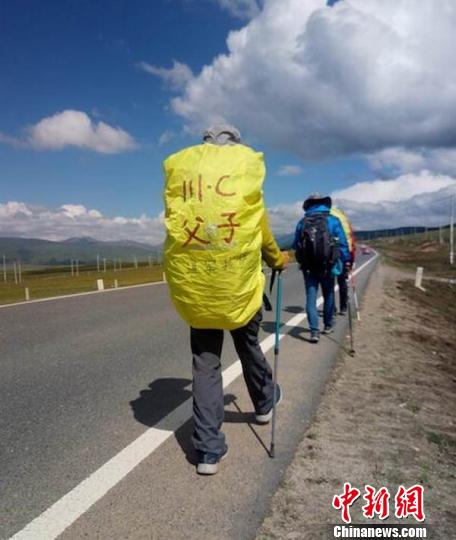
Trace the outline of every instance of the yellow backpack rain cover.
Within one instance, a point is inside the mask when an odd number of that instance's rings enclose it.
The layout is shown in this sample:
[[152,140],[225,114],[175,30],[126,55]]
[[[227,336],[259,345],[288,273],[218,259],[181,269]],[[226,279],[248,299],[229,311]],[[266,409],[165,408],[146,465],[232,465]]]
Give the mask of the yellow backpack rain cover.
[[202,144],[187,148],[167,158],[164,163],[165,181],[165,224],[167,233],[164,256],[166,277],[174,305],[182,318],[194,328],[214,328],[231,330],[245,325],[261,307],[264,284],[261,261],[262,234],[260,224],[264,211],[262,189],[265,173],[263,155],[243,145],[224,145]]
[[340,209],[336,207],[332,207],[330,213],[336,217],[340,220],[346,236],[349,248],[350,254],[353,250],[353,238],[351,226],[345,213]]

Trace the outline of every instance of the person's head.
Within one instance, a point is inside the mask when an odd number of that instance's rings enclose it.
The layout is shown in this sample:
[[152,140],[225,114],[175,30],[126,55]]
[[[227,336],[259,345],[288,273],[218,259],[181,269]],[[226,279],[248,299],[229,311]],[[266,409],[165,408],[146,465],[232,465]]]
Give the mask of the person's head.
[[239,131],[234,127],[228,124],[218,124],[210,127],[204,131],[203,136],[203,142],[206,143],[220,145],[226,145],[241,144],[241,135]]
[[303,203],[303,207],[304,211],[306,211],[315,206],[320,206],[322,205],[328,207],[329,210],[332,205],[331,197],[327,196],[323,196],[319,193],[311,193]]

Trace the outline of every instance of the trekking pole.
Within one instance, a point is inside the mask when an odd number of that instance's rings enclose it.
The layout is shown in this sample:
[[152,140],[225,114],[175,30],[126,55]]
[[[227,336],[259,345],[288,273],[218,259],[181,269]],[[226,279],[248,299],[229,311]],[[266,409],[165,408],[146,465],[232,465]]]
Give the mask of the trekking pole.
[[[348,306],[349,324],[350,344],[350,350],[349,352],[351,356],[355,353],[354,346],[353,330],[352,317],[352,313],[351,296],[349,292],[348,292]],[[347,282],[347,290],[349,291],[349,287],[348,286],[349,285]]]
[[350,281],[354,299],[355,307],[357,319],[359,321],[361,321],[357,294],[354,276],[352,271],[350,271]]
[[[281,317],[282,291],[282,281],[281,272],[279,269],[278,274],[277,288],[276,305],[275,338],[274,355],[273,389],[273,406],[272,413],[271,436],[271,442],[269,454],[271,458],[275,458],[275,437],[276,415],[277,385],[278,366],[279,354],[280,333]],[[273,271],[271,279],[271,290],[273,285],[276,271]]]

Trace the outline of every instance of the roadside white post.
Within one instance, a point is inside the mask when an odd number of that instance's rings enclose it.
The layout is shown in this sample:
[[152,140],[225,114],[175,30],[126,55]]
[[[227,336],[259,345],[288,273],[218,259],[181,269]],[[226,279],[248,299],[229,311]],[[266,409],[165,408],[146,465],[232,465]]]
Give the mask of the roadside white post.
[[29,288],[27,286],[25,289],[25,300],[28,301],[30,300]]
[[104,283],[103,279],[97,279],[97,285],[98,291],[103,291],[104,289]]
[[455,196],[453,193],[452,197],[451,206],[451,211],[450,232],[450,265],[454,265],[454,224],[455,202]]
[[423,291],[425,290],[422,286],[423,275],[424,269],[423,267],[417,267],[416,275],[415,280],[415,287],[416,287]]
[[116,288],[118,288],[118,281],[116,278],[114,281],[114,288],[118,289]]

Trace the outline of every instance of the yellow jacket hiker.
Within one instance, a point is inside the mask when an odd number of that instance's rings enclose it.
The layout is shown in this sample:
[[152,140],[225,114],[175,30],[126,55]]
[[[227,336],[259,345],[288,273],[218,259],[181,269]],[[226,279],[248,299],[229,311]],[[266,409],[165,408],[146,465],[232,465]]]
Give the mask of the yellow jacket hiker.
[[197,473],[207,475],[216,474],[219,462],[227,453],[225,436],[221,429],[224,417],[223,384],[221,370],[221,356],[225,329],[229,330],[242,366],[244,379],[259,423],[268,423],[272,416],[273,401],[280,402],[283,392],[278,384],[275,389],[271,369],[261,349],[258,338],[262,314],[261,309],[265,277],[262,272],[262,257],[272,268],[281,269],[287,265],[287,256],[281,253],[270,231],[263,199],[262,187],[265,175],[263,155],[242,144],[239,132],[231,126],[215,126],[205,132],[202,144],[190,147],[170,156],[164,163],[165,178],[165,222],[167,234],[165,245],[165,272],[173,302],[179,314],[190,326],[190,339],[192,354],[193,392],[193,444],[198,454]]
[[241,144],[219,145],[206,143],[190,147],[168,157],[164,163],[165,179],[165,222],[167,233],[165,248],[165,271],[174,305],[183,319],[195,328],[218,328],[230,330],[245,325],[261,307],[264,285],[261,260],[263,256],[267,264],[274,268],[282,267],[285,261],[270,230],[263,200],[262,189],[265,173],[263,154]]

